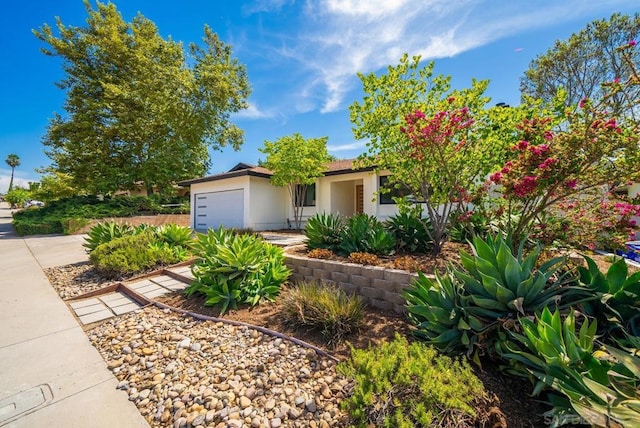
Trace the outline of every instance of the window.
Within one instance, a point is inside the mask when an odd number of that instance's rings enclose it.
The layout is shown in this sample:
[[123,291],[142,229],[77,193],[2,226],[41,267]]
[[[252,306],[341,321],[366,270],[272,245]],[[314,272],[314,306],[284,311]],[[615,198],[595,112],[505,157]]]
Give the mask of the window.
[[304,206],[302,207],[312,206],[316,206],[316,187],[315,183],[306,186],[306,194],[304,195],[303,204],[301,205],[298,199],[299,194],[301,185],[296,185],[296,188],[294,189],[295,205],[297,207]]
[[[389,176],[379,176],[379,192],[378,197],[380,204],[395,204],[393,198],[411,197],[412,193],[409,188],[403,186],[403,187],[396,188],[394,185],[389,183]],[[385,189],[389,189],[383,192],[381,192]]]

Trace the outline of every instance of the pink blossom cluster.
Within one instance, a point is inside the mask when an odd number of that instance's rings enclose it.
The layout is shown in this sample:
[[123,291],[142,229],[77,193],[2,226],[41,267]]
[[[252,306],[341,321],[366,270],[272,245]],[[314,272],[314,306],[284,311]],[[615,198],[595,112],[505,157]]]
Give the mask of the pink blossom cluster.
[[[514,195],[520,198],[526,197],[536,192],[543,180],[553,180],[554,174],[554,167],[559,163],[558,159],[552,156],[549,143],[533,144],[526,140],[522,140],[512,146],[512,150],[518,152],[518,157],[513,161],[508,161],[499,171],[492,173],[489,177],[490,181],[497,184],[502,184],[508,192],[513,192]],[[553,138],[551,131],[546,131],[543,135]],[[526,120],[528,126],[537,125],[538,127],[539,123],[534,123]],[[571,182],[566,185],[575,187],[577,182]]]
[[525,197],[530,194],[534,193],[537,187],[537,182],[538,180],[536,176],[525,176],[523,179],[517,182],[513,186],[513,190],[515,195],[519,197]]
[[[434,148],[434,146],[441,147],[454,144],[454,151],[459,149],[467,142],[462,138],[457,138],[458,134],[472,126],[474,122],[467,107],[456,109],[436,112],[432,117],[427,118],[423,111],[417,110],[405,117],[406,126],[401,128],[401,132],[408,136],[411,142],[412,149],[411,154],[412,157],[420,160],[426,156],[425,152]],[[453,102],[454,98],[450,96],[449,103]]]

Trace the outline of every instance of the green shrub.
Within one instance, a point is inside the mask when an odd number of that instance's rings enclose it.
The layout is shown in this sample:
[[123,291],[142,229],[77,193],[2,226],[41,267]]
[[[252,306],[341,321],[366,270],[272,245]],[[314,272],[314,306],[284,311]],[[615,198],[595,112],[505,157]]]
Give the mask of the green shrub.
[[63,233],[67,235],[72,234],[76,232],[86,226],[89,222],[89,220],[85,218],[68,218],[61,221],[63,229]]
[[11,206],[13,208],[22,208],[27,201],[31,198],[31,193],[29,190],[18,187],[15,187],[5,195],[4,198]]
[[207,234],[199,234],[193,248],[198,260],[191,266],[195,279],[185,291],[187,295],[198,293],[204,294],[207,298],[205,305],[221,305],[221,315],[230,307],[235,309],[239,303],[258,304],[262,299],[273,300],[279,292],[281,284],[288,278],[290,272],[284,264],[283,249],[272,245],[253,235],[235,235],[231,231],[220,228],[216,231],[210,229]]
[[56,234],[63,233],[63,225],[59,219],[49,219],[36,222],[29,219],[21,220],[23,219],[16,219],[14,214],[13,224],[17,235],[22,236],[30,235],[51,234]]
[[[129,197],[104,198],[101,200],[94,196],[79,196],[50,202],[43,207],[36,210],[24,210],[14,214],[14,225],[21,221],[33,226],[36,233],[62,233],[63,229],[61,225],[53,229],[49,226],[50,232],[41,232],[47,228],[38,229],[37,224],[52,224],[57,221],[64,223],[68,218],[97,219],[111,217],[129,217],[139,215],[171,213],[189,213],[189,208],[188,204],[180,206],[178,210],[172,207],[166,208],[161,206],[156,199],[139,196]],[[22,227],[25,232],[30,232],[31,229]]]
[[90,254],[90,260],[106,277],[115,278],[140,273],[153,268],[183,261],[170,250],[152,245],[156,243],[153,233],[148,232],[144,232],[134,235],[129,235],[116,238],[106,243],[98,245]]
[[393,236],[395,240],[396,252],[427,253],[431,250],[432,244],[429,218],[421,218],[420,212],[412,211],[404,211],[397,215],[391,217],[386,221],[386,226]]
[[444,276],[437,275],[434,281],[422,275],[404,292],[410,317],[418,327],[417,334],[441,349],[449,351],[466,349],[469,355],[492,350],[497,341],[505,338],[504,332],[516,325],[518,316],[531,316],[547,307],[555,307],[565,298],[570,302],[588,294],[576,287],[569,286],[564,274],[554,278],[565,259],[555,258],[535,268],[541,249],[537,248],[524,257],[522,244],[517,255],[513,254],[510,245],[502,239],[488,237],[485,241],[477,237],[473,241],[473,255],[460,251],[462,269],[452,266]]
[[282,315],[286,322],[297,327],[307,327],[319,330],[330,344],[341,342],[344,337],[356,331],[360,328],[364,316],[362,303],[359,297],[347,295],[344,291],[336,287],[313,283],[302,283],[297,286],[288,290],[281,297],[283,309]]
[[344,225],[344,221],[342,217],[336,214],[329,214],[321,213],[309,218],[305,226],[304,233],[307,238],[306,246],[310,250],[321,248],[326,249],[336,252],[340,243],[340,238]]
[[364,252],[387,255],[393,253],[395,246],[395,241],[393,236],[376,217],[365,214],[356,214],[350,218],[340,234],[340,241],[337,248],[338,253],[345,256],[355,252]]
[[338,372],[354,380],[355,385],[352,394],[342,402],[343,408],[348,411],[353,420],[355,426],[362,427],[370,426],[381,427],[470,427],[483,425],[476,409],[484,404],[487,400],[483,386],[465,361],[456,360],[438,354],[436,350],[418,342],[410,344],[403,338],[397,335],[394,341],[364,350],[352,348],[350,359],[337,367]]

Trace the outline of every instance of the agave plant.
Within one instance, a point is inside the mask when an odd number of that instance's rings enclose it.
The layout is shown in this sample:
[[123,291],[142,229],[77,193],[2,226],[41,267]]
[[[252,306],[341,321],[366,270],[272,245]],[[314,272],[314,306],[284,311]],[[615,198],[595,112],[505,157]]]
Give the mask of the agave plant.
[[309,218],[306,223],[304,233],[307,238],[306,246],[310,250],[320,248],[328,249],[332,251],[336,251],[340,242],[340,236],[345,224],[341,215],[321,213]]
[[465,349],[472,350],[477,341],[478,335],[484,328],[484,323],[475,317],[469,316],[463,304],[462,297],[464,293],[462,284],[451,272],[441,275],[436,272],[434,281],[419,272],[418,277],[405,291],[403,295],[407,302],[407,309],[410,320],[418,327],[414,334],[444,352],[460,351]]
[[583,256],[587,263],[587,268],[582,266],[578,267],[580,283],[593,293],[596,298],[583,304],[585,310],[588,314],[599,317],[607,322],[602,324],[616,329],[620,327],[630,332],[635,336],[640,336],[640,271],[629,276],[626,262],[622,258],[610,266],[606,274],[601,273],[593,259]]
[[169,224],[158,227],[156,230],[156,234],[160,240],[171,246],[178,246],[187,247],[192,241],[192,231],[189,227],[176,225],[177,224]]
[[576,416],[596,427],[635,427],[640,426],[640,391],[637,387],[640,383],[640,358],[610,346],[603,346],[602,350],[597,351],[593,354],[601,361],[603,366],[609,368],[604,377],[597,379],[570,367],[549,367],[545,376],[548,380],[552,380],[552,388],[565,396],[556,398],[552,402],[555,407],[546,414],[552,417],[552,427],[558,426],[576,421]]
[[253,235],[236,235],[224,229],[218,229],[217,231],[211,230],[206,234],[201,234],[193,247],[198,260],[191,266],[195,279],[185,291],[187,295],[198,293],[204,294],[207,298],[205,305],[221,305],[221,314],[241,303],[256,305],[263,299],[273,300],[278,293],[281,285],[288,277],[290,272],[284,264],[284,257],[282,249],[272,245]]
[[464,283],[465,294],[464,299],[468,304],[470,313],[478,317],[490,320],[513,319],[520,315],[531,315],[547,307],[558,305],[564,293],[571,291],[578,294],[576,289],[568,287],[567,273],[553,277],[565,263],[564,257],[556,257],[536,267],[541,249],[539,245],[525,257],[523,252],[524,242],[518,247],[518,253],[514,255],[510,245],[501,237],[483,239],[475,237],[473,241],[473,255],[460,250],[461,263],[465,270],[454,270],[455,276]]
[[[564,306],[561,302],[565,296],[583,291],[569,284],[566,274],[557,274],[563,262],[562,258],[553,259],[536,268],[540,247],[534,250],[525,257],[522,244],[519,248],[518,253],[514,255],[509,244],[501,238],[488,237],[484,240],[476,236],[473,242],[473,255],[461,250],[461,267],[450,266],[446,275],[436,277],[436,282],[421,277],[410,286],[405,295],[408,303],[408,309],[417,325],[418,333],[442,349],[466,347],[468,354],[477,357],[478,353],[491,352],[499,341],[508,339],[504,331],[517,327],[518,316],[531,316],[547,307]],[[454,343],[446,344],[444,339],[451,339]],[[446,337],[438,337],[446,332]]]
[[119,238],[128,235],[137,234],[135,230],[128,224],[119,224],[112,221],[110,222],[98,223],[87,232],[87,236],[83,245],[89,254],[100,245],[111,241],[116,238]]
[[387,255],[393,253],[395,246],[395,240],[393,236],[375,216],[364,214],[356,214],[349,219],[346,225],[342,230],[340,236],[340,241],[337,247],[337,252],[346,256],[355,252],[366,252],[374,254],[382,254]]
[[575,312],[571,311],[562,321],[561,311],[556,310],[552,313],[547,307],[534,320],[527,318],[520,318],[520,322],[524,335],[511,331],[510,335],[513,340],[501,342],[497,348],[502,359],[509,362],[510,366],[509,372],[520,376],[535,377],[539,379],[534,389],[533,395],[538,395],[543,389],[551,386],[553,379],[548,376],[549,367],[562,368],[571,368],[590,375],[594,379],[605,379],[608,367],[592,356],[597,326],[597,321],[590,322],[588,318],[584,319],[578,332],[576,323]]
[[432,243],[429,218],[420,218],[420,212],[407,211],[409,212],[402,212],[389,218],[386,223],[386,227],[391,233],[395,239],[397,252],[428,253],[431,249]]

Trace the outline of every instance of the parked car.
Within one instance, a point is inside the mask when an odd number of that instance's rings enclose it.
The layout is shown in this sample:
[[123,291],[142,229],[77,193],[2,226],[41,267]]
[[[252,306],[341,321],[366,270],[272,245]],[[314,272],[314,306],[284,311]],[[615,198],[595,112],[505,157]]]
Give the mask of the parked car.
[[25,208],[34,207],[42,207],[44,206],[44,202],[35,200],[28,200],[24,205]]

